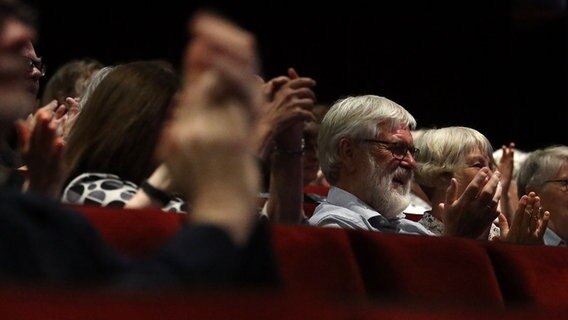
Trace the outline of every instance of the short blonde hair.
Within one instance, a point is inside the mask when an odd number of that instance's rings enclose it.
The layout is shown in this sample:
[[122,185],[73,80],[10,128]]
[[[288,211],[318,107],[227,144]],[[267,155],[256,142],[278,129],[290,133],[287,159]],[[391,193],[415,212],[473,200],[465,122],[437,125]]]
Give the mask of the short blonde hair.
[[495,169],[495,162],[493,158],[493,149],[490,143],[486,137],[475,129],[464,127],[447,127],[438,129],[430,129],[426,130],[414,140],[414,144],[420,151],[416,158],[417,166],[415,170],[415,179],[421,186],[434,187],[441,177],[450,175],[456,170],[465,166],[466,157],[477,148],[490,159],[490,168]]

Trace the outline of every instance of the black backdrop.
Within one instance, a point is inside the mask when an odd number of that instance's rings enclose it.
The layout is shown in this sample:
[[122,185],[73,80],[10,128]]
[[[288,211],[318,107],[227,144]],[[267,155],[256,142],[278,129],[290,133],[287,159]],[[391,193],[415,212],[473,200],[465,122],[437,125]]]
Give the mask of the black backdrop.
[[[319,82],[316,91],[321,102],[330,103],[344,95],[375,94],[386,96],[407,108],[416,118],[420,127],[459,125],[474,127],[486,135],[495,147],[514,140],[520,149],[528,150],[552,144],[568,144],[568,108],[566,0],[545,1],[550,7],[535,6],[528,0],[447,1],[432,3],[417,0],[359,4],[346,0],[339,5],[310,6],[308,2],[267,2],[261,5],[238,2],[208,4],[256,34],[263,62],[263,75],[268,78],[284,73],[289,66],[295,66],[300,74],[313,77]],[[60,65],[73,58],[93,57],[108,65],[140,59],[167,59],[177,66],[186,40],[187,19],[195,9],[202,6],[201,2],[181,3],[167,0],[131,3],[104,1],[73,3],[53,1],[31,1],[40,11],[40,35],[38,50],[48,65],[48,76]]]

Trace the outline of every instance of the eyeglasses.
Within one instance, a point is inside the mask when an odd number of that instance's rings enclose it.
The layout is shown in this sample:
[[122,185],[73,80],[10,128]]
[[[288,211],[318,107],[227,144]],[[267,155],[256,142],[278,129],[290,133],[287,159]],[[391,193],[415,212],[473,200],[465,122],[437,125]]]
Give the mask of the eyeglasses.
[[409,152],[414,158],[419,154],[419,150],[413,146],[409,146],[394,142],[390,142],[378,140],[370,139],[363,139],[362,142],[367,143],[375,143],[380,144],[386,146],[385,148],[391,152],[393,157],[398,160],[402,160],[406,157]]
[[43,76],[44,76],[46,71],[46,67],[41,58],[37,59],[37,60],[29,58],[27,58],[28,62],[28,64],[29,72],[33,72],[33,69],[36,68],[40,71],[42,77]]
[[568,190],[568,178],[565,179],[549,180],[544,181],[544,183],[550,183],[552,182],[556,183],[560,183],[561,185],[561,189],[563,192],[567,192]]

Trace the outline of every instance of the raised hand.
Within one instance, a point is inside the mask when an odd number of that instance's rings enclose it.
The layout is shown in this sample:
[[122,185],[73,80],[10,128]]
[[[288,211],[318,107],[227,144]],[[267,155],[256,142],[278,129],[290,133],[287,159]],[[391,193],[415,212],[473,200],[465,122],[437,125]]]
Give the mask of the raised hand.
[[27,167],[27,177],[25,185],[25,191],[33,191],[58,199],[69,170],[65,165],[62,157],[64,145],[62,138],[57,136],[57,124],[54,113],[49,110],[43,109],[39,109],[34,116],[34,125],[31,129],[28,124],[23,121],[18,121],[16,124],[25,163]]
[[[316,99],[315,94],[312,89],[317,84],[313,79],[306,77],[300,77],[294,69],[290,68],[288,71],[288,76],[280,76],[270,80],[262,88],[265,99],[261,109],[259,124],[259,128],[256,133],[255,142],[260,157],[264,159],[266,158],[275,142],[283,144],[287,144],[289,140],[296,140],[297,135],[301,135],[304,122],[316,120],[312,112]],[[292,137],[287,134],[282,134],[284,131],[293,126],[297,126],[294,131],[296,134]]]
[[501,176],[500,180],[503,191],[502,198],[500,204],[501,211],[507,219],[511,220],[513,216],[514,211],[518,204],[518,198],[514,195],[510,195],[511,190],[511,186],[513,182],[514,160],[514,153],[515,145],[512,141],[508,146],[502,145],[502,155],[499,164],[499,171],[501,172]]
[[497,171],[491,174],[489,168],[482,168],[466,188],[462,195],[458,199],[457,194],[457,181],[453,177],[447,191],[445,203],[439,204],[442,211],[442,220],[445,227],[444,234],[450,236],[456,236],[472,238],[478,238],[487,232],[493,221],[499,214],[497,208],[501,195],[502,190],[499,182],[500,172]]
[[528,195],[524,195],[519,201],[518,207],[514,214],[510,228],[505,218],[500,216],[500,222],[501,234],[500,239],[504,241],[519,244],[544,244],[543,236],[548,224],[550,213],[547,211],[543,211],[540,203],[540,199],[534,192],[530,192]]
[[174,185],[187,196],[192,206],[191,222],[212,224],[225,229],[237,244],[245,243],[257,217],[255,209],[260,182],[256,159],[252,154],[251,139],[257,120],[259,89],[258,82],[254,76],[258,64],[254,37],[246,31],[219,17],[203,12],[196,15],[191,24],[192,40],[189,44],[184,60],[184,85],[177,99],[178,104],[172,123],[165,129],[159,150],[173,179]]
[[75,98],[67,97],[65,100],[69,107],[69,108],[65,115],[61,119],[59,129],[60,127],[61,132],[60,136],[62,136],[64,140],[67,140],[71,130],[75,123],[80,112],[79,104],[79,100]]

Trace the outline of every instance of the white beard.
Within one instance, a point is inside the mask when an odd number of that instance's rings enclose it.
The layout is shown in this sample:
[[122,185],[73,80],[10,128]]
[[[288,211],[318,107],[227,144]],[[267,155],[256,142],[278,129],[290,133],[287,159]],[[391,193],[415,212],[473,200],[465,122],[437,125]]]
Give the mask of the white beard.
[[[371,193],[371,207],[373,208],[383,216],[388,219],[394,218],[402,212],[410,203],[410,190],[413,173],[412,171],[399,167],[393,172],[385,175],[373,163],[372,167],[372,171],[366,180],[369,184],[368,189]],[[397,188],[393,188],[393,178],[403,181],[403,185],[399,185]]]

